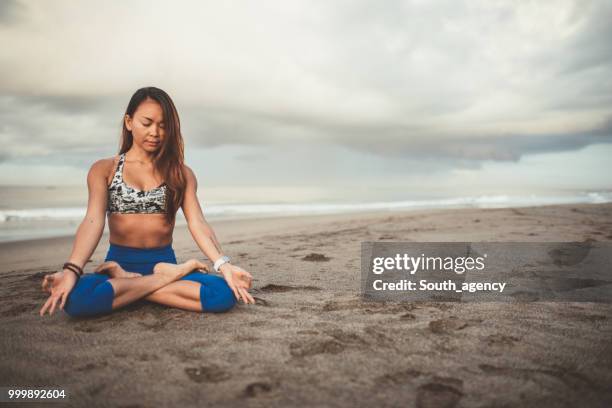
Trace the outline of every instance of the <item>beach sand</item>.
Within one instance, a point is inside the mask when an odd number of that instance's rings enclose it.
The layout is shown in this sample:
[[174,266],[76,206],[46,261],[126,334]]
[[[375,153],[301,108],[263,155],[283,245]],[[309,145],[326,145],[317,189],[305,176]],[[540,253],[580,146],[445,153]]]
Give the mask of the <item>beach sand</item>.
[[[353,214],[218,222],[212,223],[227,255],[254,275],[255,305],[239,305],[227,314],[198,314],[141,302],[104,317],[77,320],[61,313],[41,318],[37,312],[47,296],[39,289],[44,274],[55,270],[69,257],[73,237],[2,244],[0,248],[1,333],[0,338],[0,386],[64,387],[70,392],[73,406],[295,406],[415,406],[419,407],[524,406],[612,406],[612,304],[587,303],[367,303],[360,298],[360,245],[362,241],[491,241],[514,242],[612,240],[612,204],[597,204],[505,209],[474,209]],[[179,261],[203,256],[185,228],[176,229],[173,245]],[[104,235],[85,272],[89,272],[104,259],[109,239]]]

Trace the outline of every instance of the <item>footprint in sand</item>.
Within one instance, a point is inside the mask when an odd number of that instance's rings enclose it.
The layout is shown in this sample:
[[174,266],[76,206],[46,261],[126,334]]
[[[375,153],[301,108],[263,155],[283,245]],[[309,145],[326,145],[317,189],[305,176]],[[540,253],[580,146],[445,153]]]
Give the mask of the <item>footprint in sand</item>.
[[495,334],[487,336],[486,341],[489,346],[514,346],[515,342],[519,341],[518,337],[512,336],[508,336],[500,334]]
[[147,322],[139,322],[139,325],[145,328],[156,332],[159,331],[164,330],[166,326],[169,321],[168,319],[163,319],[165,320],[158,320],[151,323]]
[[224,381],[232,377],[231,375],[219,367],[215,365],[211,365],[209,366],[202,366],[195,368],[186,368],[185,371],[191,381],[198,383],[215,383]]
[[346,347],[340,342],[334,339],[331,340],[317,340],[305,342],[300,341],[289,344],[290,354],[295,357],[306,357],[321,354],[337,354],[342,352]]
[[260,291],[266,293],[275,293],[286,292],[295,290],[314,291],[320,291],[321,288],[314,286],[292,286],[272,284],[268,284],[258,289]]
[[364,313],[370,314],[374,313],[389,314],[394,314],[404,312],[409,312],[420,307],[412,303],[397,303],[373,302],[365,301],[359,298],[356,299],[336,300],[327,301],[320,309],[324,312],[331,312],[349,310],[357,310]]
[[411,369],[407,369],[402,371],[385,374],[377,378],[376,382],[380,384],[385,384],[389,383],[394,384],[404,384],[409,383],[423,375],[423,373],[417,370]]
[[463,396],[463,381],[456,378],[435,376],[431,377],[427,374],[415,369],[410,368],[405,370],[389,373],[381,376],[376,379],[376,383],[383,385],[400,386],[416,382],[426,382],[417,388],[416,403],[416,407],[423,408],[455,407]]
[[585,242],[581,243],[561,243],[549,250],[548,254],[556,266],[573,266],[583,261],[589,254],[592,248],[591,242]]
[[450,317],[429,322],[429,328],[432,333],[438,334],[442,334],[449,333],[453,331],[460,330],[468,326],[467,322],[463,320],[453,316]]
[[392,347],[396,344],[396,340],[388,335],[383,325],[374,325],[370,326],[364,328],[364,332],[372,341],[374,343],[381,347]]
[[74,330],[77,331],[85,333],[95,333],[100,332],[103,330],[100,326],[87,323],[82,323],[84,324],[78,324],[74,326]]
[[138,361],[155,361],[159,360],[159,357],[157,355],[153,354],[145,353],[143,353],[137,356],[137,358]]
[[297,334],[308,335],[316,335],[321,334],[317,331],[313,330],[300,330],[296,332]]
[[255,304],[259,306],[268,307],[270,306],[269,302],[261,298],[257,297],[253,297],[254,301],[255,299]]
[[324,331],[324,333],[332,337],[342,343],[346,345],[365,345],[368,343],[355,333],[344,331],[340,329],[329,329]]
[[314,253],[310,253],[302,258],[303,261],[316,262],[326,262],[330,260],[331,258],[324,255],[325,254]]
[[272,391],[274,387],[270,383],[264,382],[255,382],[247,385],[244,390],[243,395],[247,398],[252,398],[260,396],[268,393]]
[[485,373],[489,375],[493,375],[509,377],[524,381],[533,381],[540,377],[549,377],[559,381],[577,392],[584,392],[586,393],[594,391],[606,390],[610,388],[599,384],[583,374],[569,370],[565,367],[531,368],[523,368],[499,366],[495,366],[487,364],[480,364],[478,367]]
[[97,368],[103,368],[107,367],[108,363],[104,361],[97,363],[87,363],[86,365],[79,367],[76,368],[76,371],[89,371],[93,370]]
[[451,408],[456,406],[463,395],[463,393],[457,389],[455,387],[437,382],[432,382],[421,386],[417,388],[416,406],[419,408]]

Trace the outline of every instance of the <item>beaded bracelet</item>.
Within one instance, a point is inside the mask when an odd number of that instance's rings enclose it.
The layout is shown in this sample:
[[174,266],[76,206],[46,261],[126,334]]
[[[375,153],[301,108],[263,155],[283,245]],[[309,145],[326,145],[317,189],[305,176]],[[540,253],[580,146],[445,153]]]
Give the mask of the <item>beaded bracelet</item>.
[[83,274],[83,270],[79,266],[75,264],[70,262],[66,262],[63,266],[63,269],[67,269],[70,270],[76,274],[78,279]]

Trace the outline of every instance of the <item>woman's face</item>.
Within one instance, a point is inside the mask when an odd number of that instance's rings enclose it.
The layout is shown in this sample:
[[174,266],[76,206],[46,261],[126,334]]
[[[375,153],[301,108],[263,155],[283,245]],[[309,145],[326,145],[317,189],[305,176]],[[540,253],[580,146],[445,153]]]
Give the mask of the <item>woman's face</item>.
[[133,136],[133,143],[137,145],[146,151],[153,152],[160,148],[165,136],[163,111],[159,103],[151,99],[145,99],[138,107],[134,113],[133,118],[126,114],[125,121],[127,129],[131,131]]

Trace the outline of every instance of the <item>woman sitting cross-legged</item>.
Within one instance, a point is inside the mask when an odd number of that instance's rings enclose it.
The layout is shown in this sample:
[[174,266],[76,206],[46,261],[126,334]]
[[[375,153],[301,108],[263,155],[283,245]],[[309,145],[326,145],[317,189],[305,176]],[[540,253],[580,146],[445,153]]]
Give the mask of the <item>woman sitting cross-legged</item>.
[[[231,309],[240,298],[246,304],[256,303],[247,290],[252,287],[252,275],[234,264],[224,255],[214,232],[204,218],[197,196],[197,180],[192,170],[184,164],[184,151],[179,118],[174,103],[165,92],[157,88],[140,88],[131,98],[124,117],[121,147],[118,156],[96,161],[89,171],[87,179],[89,194],[87,212],[77,231],[71,255],[60,271],[44,277],[42,286],[50,295],[40,311],[41,316],[48,312],[52,314],[58,307],[71,316],[91,316],[109,313],[139,299],[144,299],[171,307],[200,312],[223,312]],[[192,237],[203,253],[214,262],[214,268],[221,276],[210,274],[208,266],[197,259],[178,264],[172,245],[176,214],[180,207],[183,211]],[[109,222],[110,244],[105,261],[90,274],[83,274],[83,267],[96,249],[105,227],[106,214]]]

